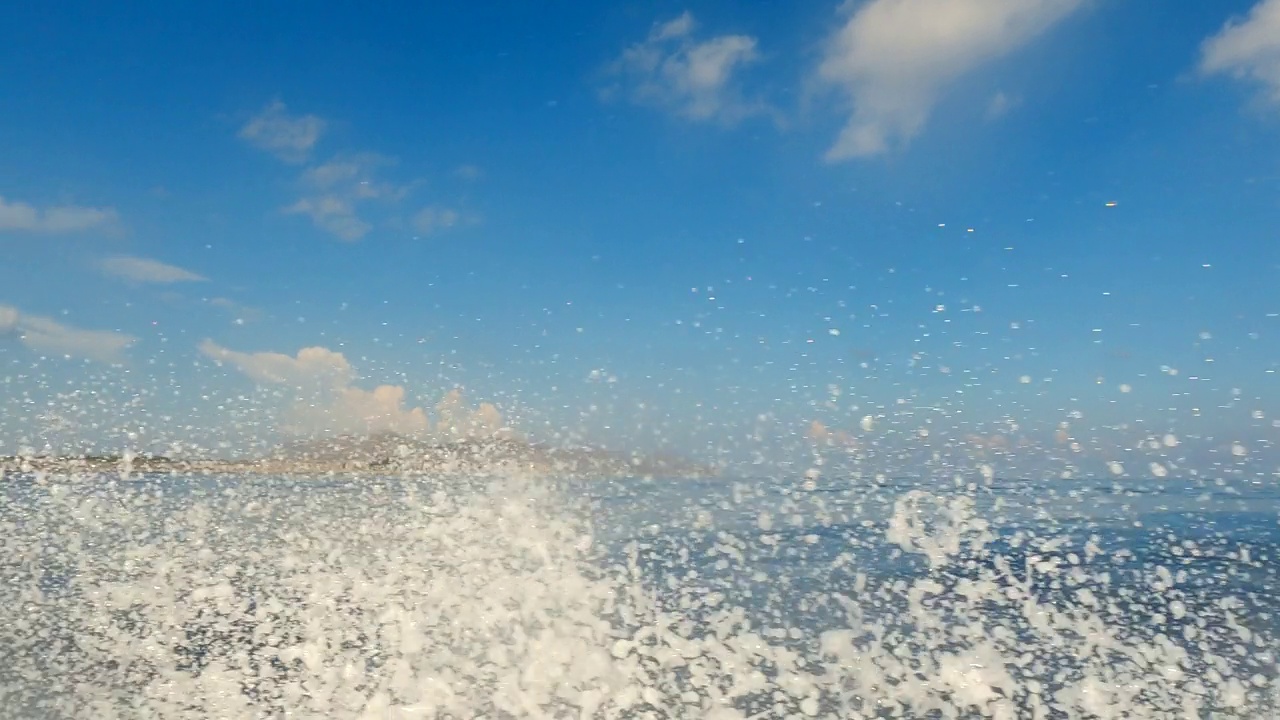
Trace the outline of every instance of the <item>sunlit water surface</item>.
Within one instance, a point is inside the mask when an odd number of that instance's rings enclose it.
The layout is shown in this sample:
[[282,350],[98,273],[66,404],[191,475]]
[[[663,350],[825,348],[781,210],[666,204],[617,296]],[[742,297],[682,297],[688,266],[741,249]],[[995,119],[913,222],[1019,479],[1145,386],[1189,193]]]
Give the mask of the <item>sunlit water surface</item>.
[[1275,718],[1280,589],[1280,493],[1274,483],[1205,480],[937,481],[829,477],[547,483],[518,479],[431,480],[378,478],[114,477],[9,476],[0,486],[0,713],[5,718],[874,718]]

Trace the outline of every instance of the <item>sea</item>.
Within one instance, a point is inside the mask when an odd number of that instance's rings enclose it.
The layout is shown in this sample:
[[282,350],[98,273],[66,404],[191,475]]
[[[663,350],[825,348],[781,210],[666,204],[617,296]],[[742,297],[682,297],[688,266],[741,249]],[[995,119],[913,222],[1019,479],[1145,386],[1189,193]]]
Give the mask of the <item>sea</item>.
[[810,468],[802,472],[707,478],[347,477],[306,478],[202,475],[10,475],[0,480],[0,718],[490,718],[753,718],[1280,718],[1280,489],[1275,478],[1003,478],[987,473],[905,478]]

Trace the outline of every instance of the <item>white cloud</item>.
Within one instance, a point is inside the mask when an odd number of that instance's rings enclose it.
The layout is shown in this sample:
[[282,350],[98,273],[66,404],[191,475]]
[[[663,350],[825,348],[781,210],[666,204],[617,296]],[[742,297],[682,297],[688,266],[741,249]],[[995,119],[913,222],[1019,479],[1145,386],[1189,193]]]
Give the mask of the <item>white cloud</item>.
[[395,165],[396,159],[375,153],[358,153],[335,157],[327,162],[307,168],[302,175],[303,182],[314,189],[321,191],[339,191],[359,199],[401,199],[407,194],[409,187],[377,180],[378,169]]
[[376,175],[378,168],[395,164],[393,159],[371,153],[363,153],[335,158],[325,163],[307,168],[300,177],[309,194],[283,210],[287,213],[308,215],[315,226],[343,240],[351,242],[361,239],[373,229],[373,225],[359,215],[358,204],[373,200],[397,202],[408,194],[409,187],[377,180]]
[[79,232],[115,224],[120,219],[115,208],[99,208],[69,205],[55,206],[44,209],[39,209],[27,203],[16,201],[7,201],[0,195],[0,232],[9,231],[19,231],[52,234]]
[[416,214],[413,219],[413,227],[420,234],[427,235],[456,226],[462,218],[457,211],[448,208],[432,207],[426,207]]
[[[380,175],[385,168],[396,165],[397,159],[370,152],[340,153],[324,162],[314,163],[308,162],[311,151],[325,128],[324,121],[314,116],[290,116],[282,102],[275,101],[240,131],[241,137],[290,161],[304,164],[297,177],[298,197],[280,209],[284,214],[306,216],[316,228],[343,241],[354,242],[362,239],[384,224],[403,229],[407,223],[404,216],[391,209],[407,197],[417,183],[402,183],[384,180]],[[421,232],[429,232],[456,224],[462,219],[454,210],[432,210],[436,215],[421,215],[416,224]],[[479,176],[479,168],[465,165],[459,177],[474,179]]]
[[214,297],[203,300],[209,305],[223,310],[232,315],[233,324],[241,325],[257,319],[261,316],[261,311],[256,308],[246,305],[225,297]]
[[609,93],[625,92],[636,103],[663,108],[689,119],[698,121],[715,120],[731,122],[766,109],[762,104],[745,102],[734,82],[736,72],[759,59],[756,38],[744,35],[722,35],[699,41],[692,36],[697,24],[688,11],[680,16],[655,27],[645,41],[631,46],[608,68],[609,74],[620,78],[622,85],[607,89]]
[[229,350],[210,340],[205,340],[198,346],[201,353],[217,362],[229,364],[256,382],[266,384],[284,384],[306,388],[328,387],[339,388],[349,385],[355,377],[354,370],[343,354],[320,347],[303,348],[294,356],[272,352],[246,353]]
[[81,329],[65,325],[44,317],[33,317],[23,315],[19,321],[22,342],[30,348],[39,351],[93,359],[105,362],[119,361],[121,352],[135,342],[137,338],[118,332]]
[[323,195],[315,197],[304,198],[285,208],[284,212],[291,214],[304,214],[310,217],[314,225],[318,228],[348,242],[353,242],[362,238],[372,230],[372,225],[359,217],[356,213],[354,203],[348,199],[333,195]]
[[943,86],[984,63],[1019,48],[1080,7],[1084,0],[874,0],[857,8],[827,46],[818,72],[821,79],[840,88],[853,104],[853,112],[834,145],[826,153],[827,160],[835,161],[878,154],[910,140],[921,130]]
[[369,390],[354,386],[355,370],[341,353],[319,347],[304,348],[295,356],[272,352],[244,353],[223,348],[209,339],[199,345],[200,353],[218,362],[231,365],[257,383],[269,385],[289,385],[300,392],[281,412],[281,430],[296,435],[332,434],[370,434],[386,432],[451,439],[496,436],[505,430],[502,415],[492,404],[482,404],[474,411],[467,408],[460,390],[450,391],[436,407],[439,422],[433,427],[426,411],[420,407],[406,407],[404,387],[384,384]]
[[179,282],[207,282],[207,278],[185,269],[152,259],[138,257],[118,256],[105,259],[100,263],[102,270],[108,274],[130,281],[146,283],[168,284]]
[[1225,73],[1237,78],[1255,81],[1264,86],[1267,99],[1274,103],[1280,103],[1280,0],[1261,0],[1250,11],[1246,19],[1231,18],[1218,33],[1203,41],[1200,71],[1206,74]]
[[324,131],[326,122],[315,115],[294,116],[289,114],[283,102],[275,100],[240,129],[239,137],[259,148],[272,153],[286,162],[297,163],[305,162]]
[[405,391],[401,386],[381,385],[370,391],[348,386],[340,389],[325,403],[295,403],[285,411],[283,429],[290,434],[305,435],[334,433],[341,434],[372,434],[391,432],[414,436],[424,436],[430,432],[430,422],[423,408],[404,408]]
[[0,305],[0,335],[11,333],[16,330],[20,315],[16,308],[4,305]]
[[0,335],[15,335],[23,345],[34,351],[75,357],[82,357],[105,362],[116,362],[120,360],[122,352],[136,341],[136,337],[113,331],[87,330],[66,325],[45,317],[28,315],[11,306],[0,305]]
[[650,35],[650,41],[661,41],[676,38],[682,38],[691,34],[696,27],[696,21],[688,10],[677,17],[654,28]]
[[504,429],[504,420],[497,408],[490,403],[483,403],[474,411],[467,406],[462,390],[455,388],[447,393],[436,406],[436,414],[437,418],[436,435],[444,439],[455,439],[498,436]]

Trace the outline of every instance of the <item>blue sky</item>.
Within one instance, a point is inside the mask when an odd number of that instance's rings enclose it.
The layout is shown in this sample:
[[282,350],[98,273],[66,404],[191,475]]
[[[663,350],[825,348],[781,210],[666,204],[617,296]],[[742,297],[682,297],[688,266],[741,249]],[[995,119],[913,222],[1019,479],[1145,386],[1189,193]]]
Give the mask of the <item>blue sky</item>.
[[0,355],[7,445],[29,442],[55,417],[67,436],[103,445],[190,435],[195,441],[369,428],[432,432],[441,395],[462,386],[473,409],[492,401],[512,424],[538,436],[571,435],[616,446],[727,447],[805,435],[812,420],[855,434],[868,413],[883,425],[920,423],[902,407],[935,407],[961,434],[1008,426],[1099,426],[1138,421],[1160,428],[1206,422],[1205,434],[1267,438],[1277,403],[1280,255],[1280,2],[1175,3],[1062,0],[873,0],[850,3],[465,4],[454,7],[220,3],[211,6],[56,4],[12,9],[0,29],[0,251]]

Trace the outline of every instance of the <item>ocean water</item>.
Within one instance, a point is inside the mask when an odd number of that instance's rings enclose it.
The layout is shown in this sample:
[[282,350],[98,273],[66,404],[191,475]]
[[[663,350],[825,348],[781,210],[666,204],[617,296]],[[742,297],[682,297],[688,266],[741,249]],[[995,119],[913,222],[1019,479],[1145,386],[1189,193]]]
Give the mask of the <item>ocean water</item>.
[[1202,478],[1034,480],[987,478],[870,478],[833,471],[774,477],[546,481],[523,478],[289,478],[202,476],[8,476],[0,489],[0,717],[11,718],[1099,718],[1276,718],[1280,633],[1280,491],[1274,481]]

